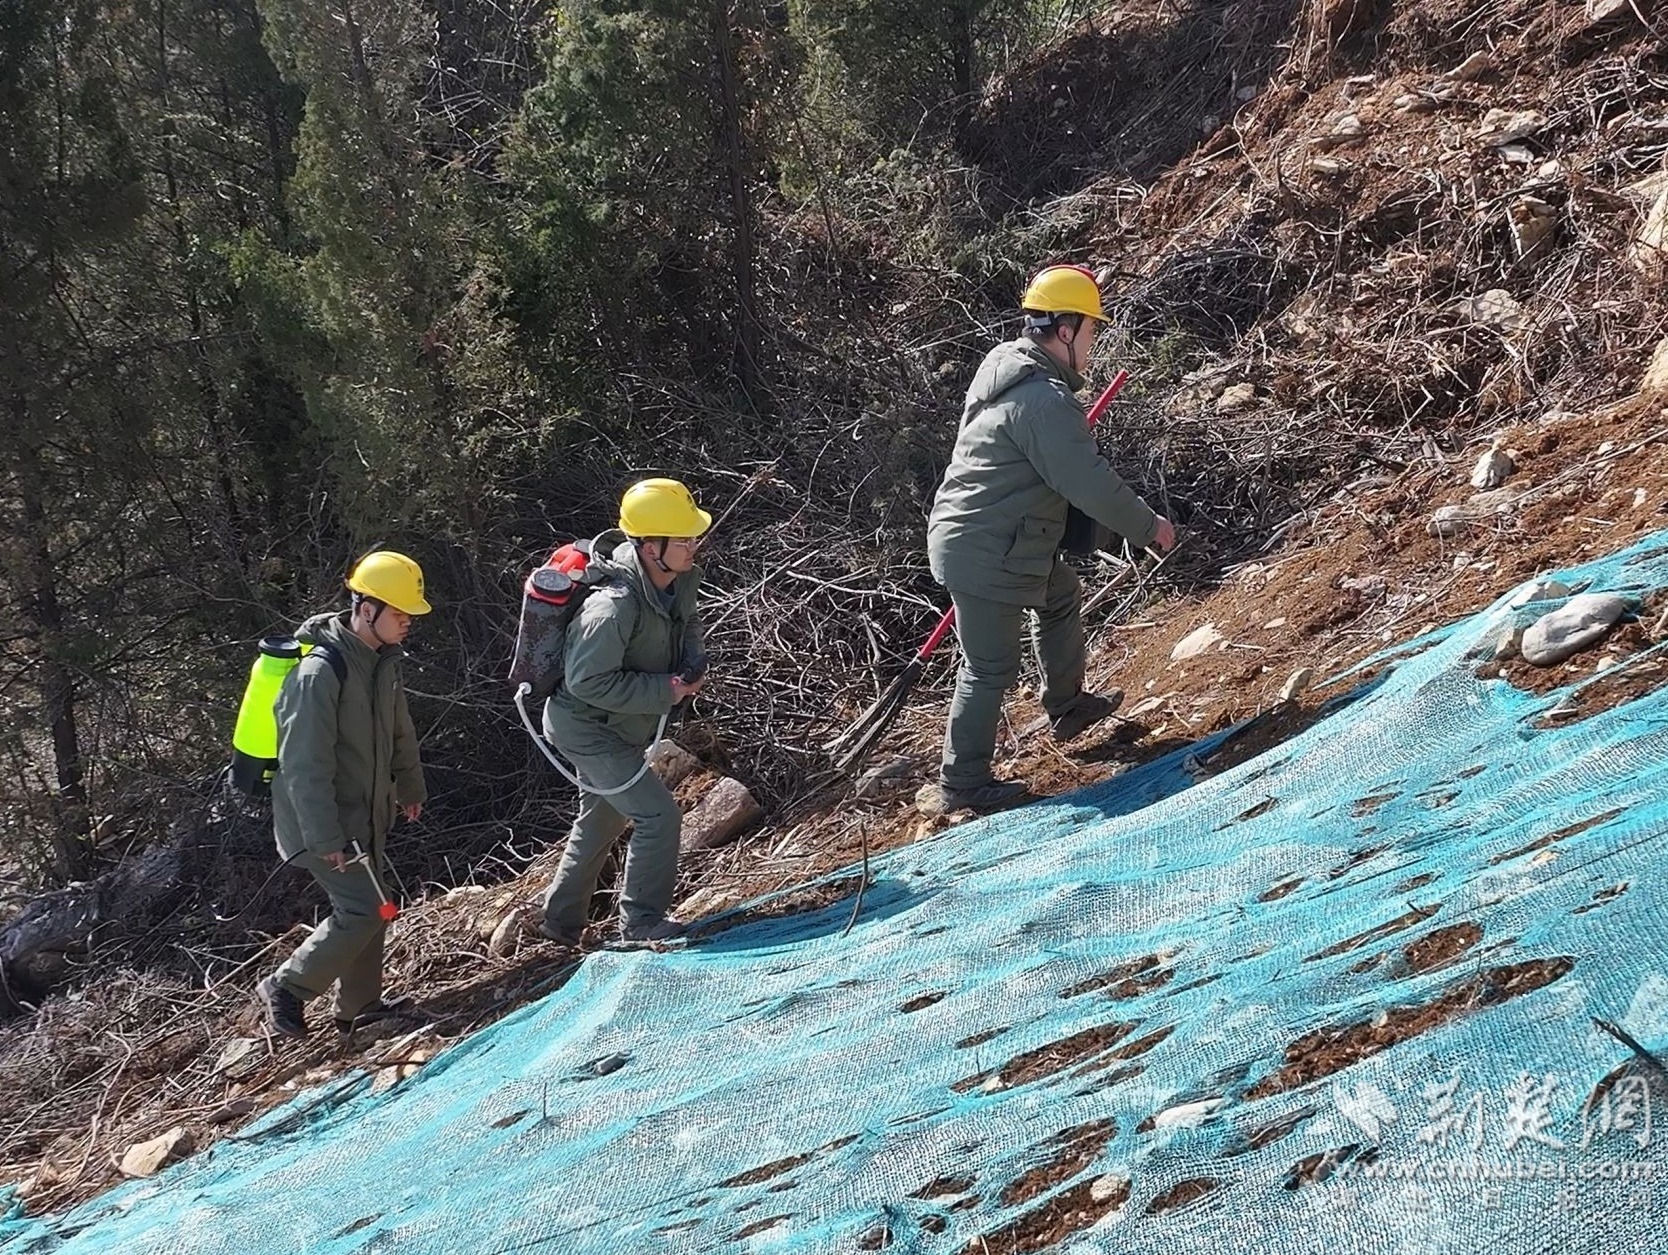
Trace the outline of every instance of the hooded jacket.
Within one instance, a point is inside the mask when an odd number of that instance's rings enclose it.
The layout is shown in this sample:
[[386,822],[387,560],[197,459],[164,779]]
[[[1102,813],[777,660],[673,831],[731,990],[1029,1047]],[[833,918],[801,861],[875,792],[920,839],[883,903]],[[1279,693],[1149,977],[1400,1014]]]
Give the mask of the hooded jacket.
[[600,536],[592,566],[601,568],[603,579],[580,606],[566,632],[563,685],[546,701],[543,720],[545,735],[556,747],[574,756],[602,756],[641,751],[653,742],[660,719],[674,707],[670,676],[705,658],[696,597],[703,574],[699,566],[677,577],[673,585],[670,605],[648,578],[632,541],[620,542],[605,559]]
[[1064,533],[1068,508],[1074,506],[1139,546],[1153,541],[1158,516],[1114,471],[1098,449],[1076,394],[1085,381],[1026,338],[998,344],[984,359],[968,391],[958,436],[928,521],[928,557],[933,576],[950,591],[1010,604],[1039,607],[1044,603],[1049,576]]
[[275,705],[278,733],[278,766],[272,785],[275,832],[280,855],[289,860],[304,849],[318,856],[344,850],[353,840],[379,852],[399,806],[425,802],[426,788],[400,671],[401,647],[370,648],[352,632],[347,611],[310,617],[296,632],[302,643],[329,644],[344,663],[345,675],[340,682],[329,660],[316,652],[305,655],[282,684]]

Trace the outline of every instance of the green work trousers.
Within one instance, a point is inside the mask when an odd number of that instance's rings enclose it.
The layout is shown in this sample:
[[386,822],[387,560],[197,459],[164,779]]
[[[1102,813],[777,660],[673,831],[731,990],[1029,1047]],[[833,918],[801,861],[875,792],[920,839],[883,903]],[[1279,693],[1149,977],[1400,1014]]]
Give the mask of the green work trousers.
[[[1003,697],[1015,684],[1021,666],[1025,608],[951,591],[962,658],[947,723],[941,771],[943,784],[953,787],[972,787],[989,781]],[[1085,646],[1080,614],[1081,584],[1074,570],[1057,557],[1048,580],[1045,604],[1037,611],[1034,650],[1043,678],[1042,705],[1051,718],[1066,712],[1081,691],[1086,669]]]
[[[622,925],[641,928],[661,921],[670,908],[676,887],[682,816],[674,796],[651,769],[623,791],[605,796],[583,791],[557,872],[544,897],[544,921],[549,931],[578,934],[588,921],[589,903],[610,853],[629,822],[632,826],[622,881],[620,910]],[[566,755],[583,781],[604,789],[622,785],[642,768],[644,760],[641,750],[603,756]]]
[[[341,872],[309,851],[295,859],[323,887],[330,900],[331,912],[275,973],[276,982],[305,1002],[337,985],[334,1016],[347,1020],[374,1006],[381,998],[386,924],[379,915],[381,897],[365,863],[349,863]],[[387,868],[377,857],[378,875],[386,884]]]

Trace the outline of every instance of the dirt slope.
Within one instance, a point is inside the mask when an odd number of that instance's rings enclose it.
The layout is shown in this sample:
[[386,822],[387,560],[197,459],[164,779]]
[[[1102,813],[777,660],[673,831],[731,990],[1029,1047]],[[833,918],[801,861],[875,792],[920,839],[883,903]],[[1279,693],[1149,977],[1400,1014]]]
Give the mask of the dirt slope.
[[[1089,188],[1099,252],[1127,275],[1118,309],[1144,382],[1108,425],[1108,448],[1191,527],[1192,538],[1154,577],[1122,586],[1090,611],[1093,682],[1124,688],[1126,721],[1062,749],[1025,730],[1039,712],[1028,691],[1011,703],[1003,770],[1046,794],[1093,782],[1257,714],[1270,715],[1208,770],[1301,729],[1328,692],[1311,692],[1271,715],[1283,685],[1299,667],[1326,677],[1392,643],[1470,613],[1538,572],[1619,549],[1668,522],[1667,413],[1638,385],[1668,319],[1652,255],[1634,243],[1667,178],[1668,90],[1659,41],[1625,11],[1599,24],[1568,4],[1432,2],[1392,6],[1315,4],[1289,17],[1290,61],[1271,64],[1268,12],[1247,3],[1222,9],[1124,5],[997,86],[1016,105],[1044,103],[1086,65],[1114,85],[1091,101],[1094,140],[1048,168],[1058,180],[1098,159],[1120,171]],[[133,972],[48,1001],[35,1018],[0,1026],[0,1082],[10,1094],[0,1136],[0,1180],[18,1180],[31,1210],[64,1207],[120,1180],[114,1161],[131,1144],[184,1125],[200,1149],[312,1082],[365,1066],[392,1084],[443,1045],[560,985],[577,955],[526,934],[513,917],[549,876],[549,856],[516,882],[463,889],[410,905],[391,939],[392,985],[422,993],[433,1018],[412,1036],[385,1029],[296,1045],[265,1041],[248,998],[254,978],[303,935],[295,928],[206,989]],[[907,769],[879,798],[856,798],[835,782],[745,840],[692,866],[683,911],[698,917],[849,865],[860,854],[939,834],[962,816],[922,816],[913,797],[936,763],[949,652],[875,763],[901,757]],[[1172,92],[1170,114],[1134,109],[1116,88],[1120,40],[1148,50],[1147,89],[1198,62],[1212,89]],[[1220,504],[1245,498],[1286,504],[1258,535],[1231,548],[1209,521]],[[1516,473],[1481,499],[1468,477],[1490,444],[1511,452]],[[1611,658],[1658,641],[1663,627],[1647,620],[1617,635]],[[1174,647],[1207,624],[1222,638],[1192,659],[1172,661]],[[1431,517],[1440,506],[1464,507],[1452,536],[1432,535]],[[850,891],[846,881],[766,908],[777,912]],[[981,114],[993,153],[1015,140],[998,126],[1001,112]],[[1551,678],[1591,672],[1597,656],[1586,653]],[[1509,667],[1514,682],[1550,682]]]

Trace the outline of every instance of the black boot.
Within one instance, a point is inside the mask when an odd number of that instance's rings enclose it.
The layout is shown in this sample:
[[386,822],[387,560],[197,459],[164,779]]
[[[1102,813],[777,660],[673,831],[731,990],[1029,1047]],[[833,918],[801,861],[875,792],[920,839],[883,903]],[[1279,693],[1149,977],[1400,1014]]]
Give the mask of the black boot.
[[1085,692],[1080,692],[1069,707],[1059,716],[1051,719],[1051,734],[1057,742],[1069,742],[1088,728],[1111,715],[1122,704],[1123,694],[1120,689],[1113,689],[1104,695]]
[[306,1038],[309,1034],[302,1001],[270,976],[258,983],[255,992],[258,1000],[263,1006],[269,1027],[275,1032],[283,1036],[299,1039]]
[[983,783],[974,785],[952,785],[941,782],[939,787],[944,811],[950,811],[966,809],[981,810],[997,808],[1018,800],[1028,794],[1028,786],[1022,782],[991,779]]

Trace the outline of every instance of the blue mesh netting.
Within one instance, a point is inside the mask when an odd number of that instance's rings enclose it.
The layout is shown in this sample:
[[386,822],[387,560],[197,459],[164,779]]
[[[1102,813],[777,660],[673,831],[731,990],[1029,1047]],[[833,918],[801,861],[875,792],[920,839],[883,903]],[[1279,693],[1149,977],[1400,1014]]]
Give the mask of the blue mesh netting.
[[[1657,691],[1606,713],[1545,725],[1538,717],[1559,701],[1474,678],[1476,654],[1511,612],[1503,599],[1492,611],[1408,645],[1394,669],[1305,733],[1252,761],[1195,785],[1176,754],[1092,789],[960,827],[882,858],[854,928],[840,937],[852,903],[733,928],[679,954],[598,953],[563,990],[456,1045],[387,1094],[354,1077],[305,1095],[205,1154],[55,1218],[0,1224],[0,1252],[28,1252],[396,1252],[1061,1251],[1645,1251],[1661,1249],[1662,1186],[1648,1117],[1668,1122],[1668,1087],[1591,1019],[1611,1021],[1653,1049],[1668,1039],[1663,877],[1668,696]],[[1668,535],[1563,577],[1638,594],[1668,582]],[[1451,964],[1428,970],[1432,935],[1472,942]],[[1407,1036],[1420,1007],[1435,1025]]]

